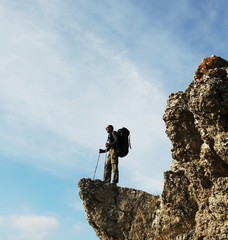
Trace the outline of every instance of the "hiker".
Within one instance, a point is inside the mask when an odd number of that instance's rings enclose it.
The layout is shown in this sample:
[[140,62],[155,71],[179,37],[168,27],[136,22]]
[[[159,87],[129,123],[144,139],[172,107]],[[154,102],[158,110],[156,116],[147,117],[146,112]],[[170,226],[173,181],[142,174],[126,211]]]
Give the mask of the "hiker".
[[108,139],[106,144],[106,148],[105,150],[101,149],[99,149],[99,153],[104,153],[109,152],[107,158],[105,159],[104,176],[104,182],[109,183],[111,182],[111,176],[112,178],[112,183],[116,185],[117,184],[119,180],[118,161],[119,154],[118,143],[118,136],[116,131],[114,131],[114,129],[112,125],[108,125],[106,128],[107,134],[108,132]]

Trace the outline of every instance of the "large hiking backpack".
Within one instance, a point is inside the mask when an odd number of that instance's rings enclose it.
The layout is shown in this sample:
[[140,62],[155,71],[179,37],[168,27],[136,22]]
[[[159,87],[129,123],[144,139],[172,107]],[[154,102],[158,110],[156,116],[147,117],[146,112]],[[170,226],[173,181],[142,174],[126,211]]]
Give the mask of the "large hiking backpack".
[[129,146],[131,149],[130,140],[130,131],[126,128],[124,127],[122,128],[117,131],[118,135],[119,145],[118,143],[119,149],[119,157],[124,157],[128,154],[129,150]]

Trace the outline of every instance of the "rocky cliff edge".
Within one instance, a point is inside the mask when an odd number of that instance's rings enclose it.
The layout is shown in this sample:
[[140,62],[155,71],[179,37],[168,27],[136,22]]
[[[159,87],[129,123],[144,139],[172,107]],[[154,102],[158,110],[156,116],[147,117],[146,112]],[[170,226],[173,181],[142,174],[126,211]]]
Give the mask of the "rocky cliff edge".
[[170,95],[167,104],[163,118],[166,124],[166,132],[172,143],[172,156],[173,160],[169,171],[164,173],[164,188],[161,196],[154,196],[145,192],[138,190],[107,185],[98,180],[84,179],[79,180],[80,194],[89,224],[92,226],[101,240],[168,240],[172,239],[181,240],[223,240],[228,239],[228,126],[228,61],[216,56],[212,56],[203,60],[196,70],[193,81],[184,92],[180,92]]

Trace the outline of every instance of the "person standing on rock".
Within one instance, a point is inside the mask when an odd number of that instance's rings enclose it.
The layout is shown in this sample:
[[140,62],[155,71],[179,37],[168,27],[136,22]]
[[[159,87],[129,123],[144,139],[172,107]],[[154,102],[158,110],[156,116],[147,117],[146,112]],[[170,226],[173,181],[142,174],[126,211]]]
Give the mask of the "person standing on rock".
[[109,152],[107,158],[105,159],[104,176],[104,182],[109,183],[111,182],[111,177],[112,179],[112,183],[116,185],[117,184],[119,180],[118,161],[119,154],[118,145],[118,136],[116,131],[114,131],[114,129],[112,125],[108,125],[106,128],[106,130],[108,134],[108,139],[106,145],[106,149],[99,149],[99,153],[104,153]]

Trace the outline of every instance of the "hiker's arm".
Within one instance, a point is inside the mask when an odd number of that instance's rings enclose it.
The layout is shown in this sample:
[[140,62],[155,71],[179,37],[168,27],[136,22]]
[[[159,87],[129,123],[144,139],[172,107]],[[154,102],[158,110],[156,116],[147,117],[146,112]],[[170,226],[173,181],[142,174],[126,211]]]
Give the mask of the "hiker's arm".
[[106,151],[107,150],[99,149],[99,153],[105,153]]

